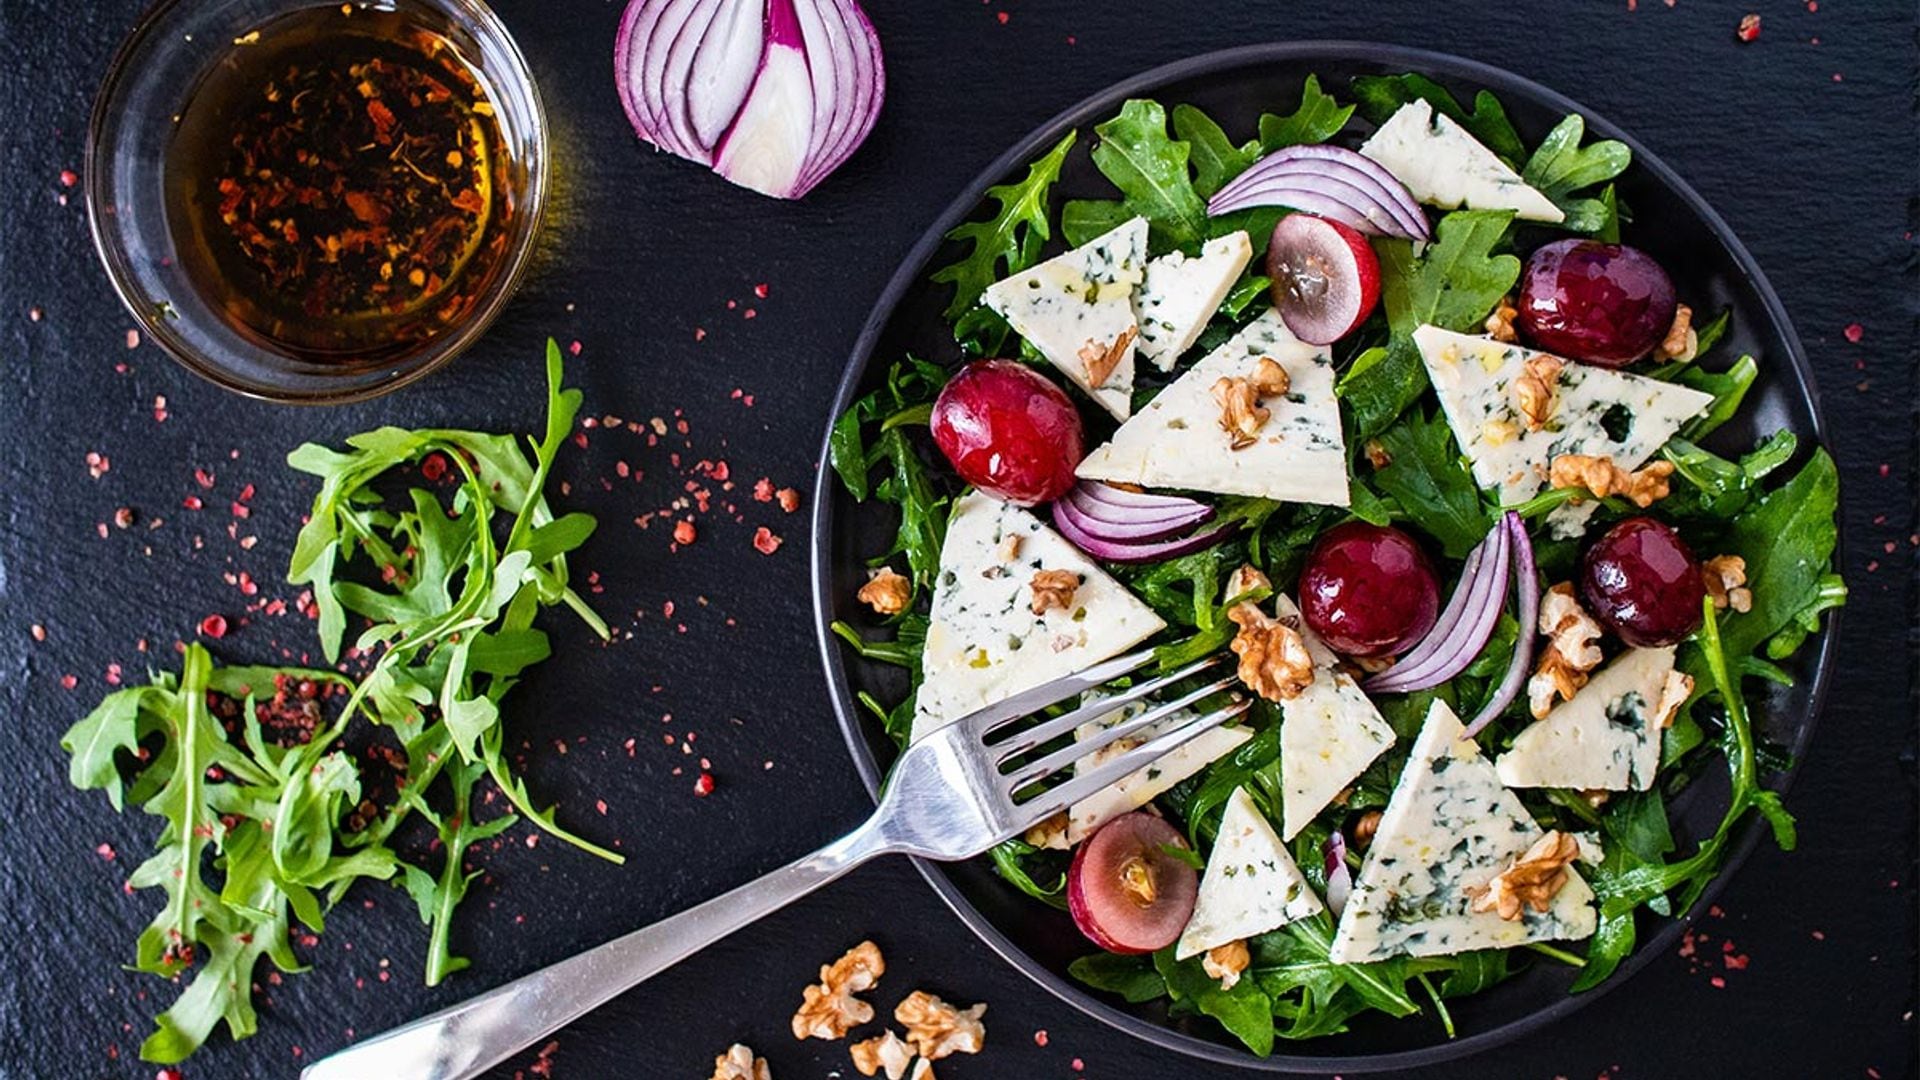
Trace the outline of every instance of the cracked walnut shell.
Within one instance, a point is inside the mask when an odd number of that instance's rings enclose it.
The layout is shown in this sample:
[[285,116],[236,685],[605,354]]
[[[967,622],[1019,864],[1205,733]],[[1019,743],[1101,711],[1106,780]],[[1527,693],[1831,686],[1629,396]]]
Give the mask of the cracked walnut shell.
[[1241,603],[1229,610],[1228,616],[1239,628],[1229,647],[1239,659],[1238,674],[1243,684],[1270,701],[1288,700],[1296,697],[1313,682],[1314,675],[1312,658],[1299,631],[1285,622],[1267,616],[1253,603]]
[[1520,920],[1524,907],[1543,914],[1550,909],[1552,899],[1570,878],[1567,867],[1580,853],[1579,842],[1571,835],[1557,830],[1548,832],[1532,845],[1515,862],[1484,885],[1467,887],[1465,892],[1474,899],[1470,909],[1478,914],[1494,910],[1504,921]]
[[815,1038],[836,1039],[844,1037],[851,1028],[870,1021],[874,1014],[872,1006],[852,995],[872,988],[885,970],[884,959],[877,946],[871,940],[860,943],[833,963],[820,968],[820,983],[806,987],[802,1005],[792,1018],[792,1032],[797,1039]]
[[953,1053],[978,1053],[984,1044],[985,1029],[981,1019],[987,1007],[984,1002],[962,1010],[931,994],[916,990],[896,1006],[894,1018],[906,1027],[907,1037],[921,1057],[928,1060],[937,1060]]

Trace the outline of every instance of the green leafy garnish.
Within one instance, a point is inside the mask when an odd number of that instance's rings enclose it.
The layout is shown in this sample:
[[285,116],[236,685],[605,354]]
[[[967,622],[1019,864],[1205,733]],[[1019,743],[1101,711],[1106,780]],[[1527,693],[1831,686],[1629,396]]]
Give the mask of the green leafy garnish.
[[1336,99],[1322,91],[1317,76],[1309,74],[1304,81],[1300,106],[1293,113],[1284,117],[1267,113],[1259,119],[1259,148],[1268,153],[1293,145],[1324,143],[1346,126],[1355,109],[1353,105],[1342,106]]
[[1380,435],[1379,440],[1390,461],[1374,473],[1374,482],[1391,497],[1411,521],[1439,540],[1448,558],[1462,558],[1485,538],[1490,526],[1475,480],[1461,462],[1450,428],[1442,418],[1427,419],[1422,410],[1414,409]]
[[1051,233],[1048,196],[1078,133],[1070,131],[1048,153],[1032,163],[1025,178],[1018,182],[989,188],[985,196],[1000,205],[990,220],[963,223],[949,232],[948,238],[971,246],[965,256],[931,274],[932,281],[952,284],[956,291],[944,314],[954,325],[956,339],[980,356],[998,352],[1010,328],[1000,316],[978,304],[981,294],[996,281],[1034,265]]
[[1118,116],[1095,126],[1099,141],[1092,150],[1093,162],[1124,196],[1125,212],[1122,221],[1136,215],[1148,218],[1151,248],[1157,251],[1176,249],[1193,251],[1209,232],[1205,201],[1195,188],[1190,169],[1190,148],[1188,142],[1169,136],[1167,114],[1157,102],[1136,99],[1125,102]]
[[1418,99],[1425,99],[1439,112],[1456,121],[1480,142],[1511,165],[1517,165],[1526,157],[1524,147],[1498,99],[1490,91],[1482,90],[1475,95],[1473,112],[1466,111],[1448,90],[1424,75],[1408,73],[1388,76],[1363,76],[1353,79],[1352,90],[1364,114],[1375,123],[1383,123],[1402,105]]
[[[930,406],[948,377],[940,366],[910,356],[890,367],[885,384],[859,399],[836,419],[829,436],[829,460],[849,493],[862,502],[871,495],[900,508],[900,520],[892,549],[872,561],[878,565],[894,555],[905,554],[915,589],[931,587],[945,535],[948,498],[935,484],[909,436],[909,429],[927,424]],[[876,470],[882,474],[877,484],[870,482]]]
[[1236,147],[1216,122],[1195,106],[1180,104],[1171,111],[1171,122],[1175,137],[1188,143],[1194,173],[1193,188],[1202,199],[1208,198],[1253,163],[1262,153],[1261,141],[1254,139]]
[[1567,215],[1561,227],[1580,232],[1598,232],[1611,227],[1617,238],[1617,213],[1610,187],[1603,198],[1577,198],[1574,193],[1617,178],[1631,164],[1631,151],[1624,143],[1606,139],[1583,146],[1584,120],[1578,114],[1570,114],[1550,131],[1522,169],[1522,180],[1548,197]]

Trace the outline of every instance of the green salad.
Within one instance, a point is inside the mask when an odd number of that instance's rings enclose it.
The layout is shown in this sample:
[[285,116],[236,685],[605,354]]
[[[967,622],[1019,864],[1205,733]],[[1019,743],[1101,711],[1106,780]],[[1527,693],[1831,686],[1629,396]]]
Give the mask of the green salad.
[[[1185,708],[1123,704],[1080,725],[1081,740],[1130,719],[1163,731],[1239,697],[1250,710],[992,852],[994,867],[1035,902],[1066,910],[1089,943],[1071,975],[1110,996],[1211,1018],[1261,1056],[1279,1040],[1329,1036],[1375,1010],[1457,1033],[1447,1005],[1539,964],[1569,967],[1573,993],[1600,985],[1635,948],[1640,911],[1679,918],[1700,899],[1752,814],[1789,850],[1795,821],[1764,780],[1792,763],[1757,731],[1749,714],[1847,590],[1832,568],[1838,481],[1832,458],[1782,428],[1743,448],[1709,436],[1736,416],[1764,361],[1720,348],[1730,323],[1640,247],[1615,179],[1632,166],[1625,144],[1590,139],[1574,114],[1530,145],[1487,91],[1466,105],[1425,76],[1362,76],[1331,91],[1309,76],[1296,106],[1232,134],[1192,105],[1130,99],[1112,119],[1066,136],[951,234],[953,261],[934,271],[961,362],[902,357],[833,426],[830,460],[851,496],[896,507],[898,526],[858,589],[859,618],[833,626],[856,655],[907,669],[913,690],[902,700],[858,697],[899,744],[1008,696],[1145,646],[1161,672],[1222,656],[1194,688],[1232,667],[1234,686]],[[1718,827],[1702,838],[1673,834],[1669,804],[1704,772],[1728,771],[1732,794]],[[1106,196],[1062,200],[1055,190],[1069,156],[1088,143]]]

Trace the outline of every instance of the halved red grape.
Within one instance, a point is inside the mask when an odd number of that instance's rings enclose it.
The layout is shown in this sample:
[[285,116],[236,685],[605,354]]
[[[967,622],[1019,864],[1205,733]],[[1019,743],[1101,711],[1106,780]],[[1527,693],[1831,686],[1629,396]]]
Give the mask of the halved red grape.
[[1693,633],[1702,624],[1705,584],[1693,554],[1673,528],[1651,517],[1636,516],[1619,522],[1591,544],[1583,554],[1580,569],[1580,586],[1583,603],[1595,619],[1630,646],[1653,647],[1675,644]]
[[934,404],[930,424],[934,440],[961,478],[984,492],[1020,505],[1033,505],[1058,499],[1076,484],[1074,471],[1084,454],[1084,434],[1080,416],[1062,390],[1037,372],[1013,360],[989,359],[968,364],[947,383]]
[[1676,294],[1670,277],[1657,261],[1641,250],[1623,245],[1571,239],[1550,243],[1536,250],[1525,265],[1517,308],[1521,333],[1536,347],[1569,358],[1606,367],[1621,367],[1649,353],[1669,332],[1676,309]]
[[1322,535],[1308,555],[1300,577],[1299,606],[1306,624],[1334,650],[1350,656],[1371,657],[1397,654],[1415,644],[1433,627],[1439,611],[1438,585],[1432,565],[1416,540],[1399,529],[1356,521],[1339,525]]
[[1137,810],[1109,821],[1079,846],[1074,855],[1066,882],[1069,910],[1077,927],[1091,942],[1108,951],[1125,954],[1151,953],[1174,943],[1189,921],[1197,899],[1198,881],[1195,869],[1166,849],[1187,847],[1179,830],[1157,816]]
[[1319,345],[1332,344],[1366,320],[1379,298],[1380,272],[1377,257],[1364,235],[1347,224],[1303,213],[1293,213],[1279,220],[1272,235],[1267,260],[1273,300],[1289,330],[1303,342]]

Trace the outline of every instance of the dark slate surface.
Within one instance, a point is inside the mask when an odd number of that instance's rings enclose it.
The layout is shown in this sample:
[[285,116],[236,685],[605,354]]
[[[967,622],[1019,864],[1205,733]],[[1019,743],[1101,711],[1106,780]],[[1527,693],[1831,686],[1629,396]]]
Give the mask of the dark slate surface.
[[[0,750],[0,904],[14,930],[0,1020],[0,1077],[151,1077],[133,1053],[171,987],[119,970],[155,901],[120,889],[153,829],[67,789],[57,735],[105,691],[112,664],[132,679],[213,611],[237,624],[216,652],[234,660],[271,660],[312,647],[300,618],[242,617],[248,604],[291,593],[277,582],[310,489],[278,464],[290,447],[388,422],[527,429],[537,420],[541,340],[582,343],[570,370],[591,414],[688,424],[651,449],[639,435],[598,431],[560,470],[604,526],[581,560],[624,639],[605,651],[563,627],[560,654],[514,695],[509,712],[538,792],[559,800],[565,818],[632,856],[621,870],[516,831],[494,852],[456,935],[476,966],[433,993],[418,985],[424,936],[405,897],[376,888],[355,895],[332,916],[307,973],[261,988],[261,1033],[238,1045],[219,1035],[184,1068],[187,1078],[292,1075],[304,1060],[669,913],[807,850],[857,821],[866,803],[830,717],[810,629],[801,520],[747,494],[758,477],[805,489],[844,349],[894,262],[964,181],[1032,125],[1117,77],[1212,48],[1276,38],[1372,38],[1450,50],[1510,67],[1589,103],[1638,135],[1703,190],[1750,246],[1793,312],[1819,373],[1846,487],[1847,571],[1855,591],[1833,696],[1796,792],[1803,849],[1789,858],[1763,846],[1704,922],[1695,956],[1666,958],[1571,1021],[1435,1076],[1909,1076],[1915,1074],[1914,529],[1916,358],[1914,27],[1910,5],[1767,0],[1757,43],[1734,40],[1747,0],[1567,4],[1177,5],[871,2],[892,73],[886,113],[851,165],[799,206],[764,201],[635,145],[607,74],[617,3],[501,2],[542,83],[557,130],[559,194],[537,273],[479,348],[418,388],[345,410],[299,411],[240,401],[189,377],[151,346],[127,347],[128,320],[94,261],[79,200],[59,176],[80,167],[86,111],[110,55],[141,5],[0,1],[0,110],[6,181],[0,191]],[[561,1077],[706,1076],[712,1056],[737,1038],[763,1049],[781,1078],[851,1074],[840,1044],[793,1042],[786,1020],[814,967],[868,934],[887,949],[883,1007],[914,986],[991,1005],[989,1053],[941,1063],[942,1077],[1226,1076],[1118,1037],[1037,990],[967,935],[904,862],[874,866],[720,945],[560,1034],[548,1064]],[[630,522],[673,501],[700,460],[727,462],[735,489],[717,494],[694,545],[673,553],[666,530]],[[719,780],[709,799],[691,793],[701,756]],[[750,544],[763,524],[788,542],[769,558]],[[227,506],[247,483],[259,489],[242,521]],[[123,505],[141,519],[126,533],[109,524]],[[227,580],[245,570],[260,586],[252,598]],[[112,463],[91,480],[88,451]]]

